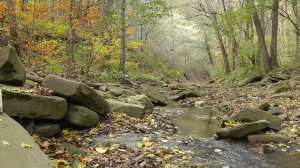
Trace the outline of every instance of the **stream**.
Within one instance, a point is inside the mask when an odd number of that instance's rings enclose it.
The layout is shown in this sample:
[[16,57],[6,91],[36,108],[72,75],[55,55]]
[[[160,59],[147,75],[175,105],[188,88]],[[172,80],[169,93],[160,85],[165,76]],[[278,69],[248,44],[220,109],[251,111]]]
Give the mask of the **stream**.
[[[300,155],[299,152],[280,152],[280,151],[269,154],[258,153],[255,149],[254,145],[244,141],[215,140],[214,134],[220,127],[220,123],[216,118],[220,113],[214,111],[209,108],[183,108],[179,107],[173,108],[168,107],[164,109],[178,129],[178,136],[174,136],[168,137],[168,142],[161,142],[157,149],[165,147],[171,148],[177,146],[184,150],[192,150],[191,164],[200,164],[210,168],[299,168]],[[96,138],[95,145],[107,143],[125,144],[129,146],[136,146],[143,141],[143,137],[148,137],[154,140],[160,141],[158,136],[154,134],[123,133],[125,134],[113,135],[106,137],[100,136]],[[188,139],[194,139],[191,141]]]
[[255,167],[260,168],[299,168],[300,155],[299,152],[283,153],[285,152],[274,152],[270,154],[261,154],[254,150],[252,145],[247,142],[232,142],[225,140],[221,140],[217,141],[213,136],[214,134],[220,127],[219,121],[214,118],[220,113],[215,112],[208,108],[181,108],[166,109],[166,112],[171,114],[171,117],[173,121],[178,128],[178,135],[185,137],[190,137],[199,138],[199,139],[193,148],[193,161],[203,163],[207,167],[216,168],[220,167],[221,168],[251,168]]

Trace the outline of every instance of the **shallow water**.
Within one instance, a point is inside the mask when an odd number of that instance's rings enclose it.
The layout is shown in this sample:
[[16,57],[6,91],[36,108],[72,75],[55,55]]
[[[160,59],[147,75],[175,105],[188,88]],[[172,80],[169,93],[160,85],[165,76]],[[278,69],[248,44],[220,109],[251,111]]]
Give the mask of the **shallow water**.
[[191,136],[197,138],[208,138],[213,137],[216,131],[220,128],[220,123],[213,117],[216,117],[219,113],[212,110],[208,108],[188,108],[180,109],[176,108],[178,109],[171,109],[167,110],[168,113],[172,112],[171,117],[171,118],[173,122],[178,128],[178,134],[182,136],[187,137]]
[[174,123],[178,128],[178,134],[184,137],[189,137],[200,138],[200,140],[193,148],[193,162],[205,164],[204,165],[209,168],[282,168],[300,168],[300,152],[295,151],[291,153],[281,152],[276,152],[269,154],[263,154],[259,153],[253,149],[253,146],[247,142],[231,142],[226,140],[216,141],[213,137],[214,133],[220,128],[220,123],[214,118],[221,114],[208,108],[171,108],[166,110],[166,111],[171,117]]

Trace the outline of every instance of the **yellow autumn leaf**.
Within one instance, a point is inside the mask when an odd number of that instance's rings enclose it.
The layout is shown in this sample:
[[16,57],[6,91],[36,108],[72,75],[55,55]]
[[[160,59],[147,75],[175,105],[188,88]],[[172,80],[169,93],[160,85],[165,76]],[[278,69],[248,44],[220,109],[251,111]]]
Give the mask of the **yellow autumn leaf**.
[[21,147],[26,148],[32,148],[34,147],[30,145],[25,143],[23,143],[22,142]]
[[151,140],[147,137],[143,137],[143,142],[149,142]]
[[4,140],[3,139],[2,144],[5,146],[9,146],[10,144],[10,143]]
[[102,154],[106,153],[108,149],[100,147],[97,147],[96,150],[98,153]]
[[295,134],[299,131],[295,128],[292,128],[290,131],[290,133]]

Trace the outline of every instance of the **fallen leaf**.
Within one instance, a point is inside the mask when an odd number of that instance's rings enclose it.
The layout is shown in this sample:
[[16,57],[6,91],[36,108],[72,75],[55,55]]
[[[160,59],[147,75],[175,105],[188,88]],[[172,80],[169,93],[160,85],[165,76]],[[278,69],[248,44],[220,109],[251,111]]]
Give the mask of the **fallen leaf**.
[[108,149],[100,147],[97,147],[96,150],[98,153],[102,154],[106,153]]
[[30,145],[25,143],[23,143],[22,142],[21,147],[26,148],[32,148],[34,147]]
[[2,144],[5,146],[9,146],[10,144],[10,143],[4,140],[3,139]]

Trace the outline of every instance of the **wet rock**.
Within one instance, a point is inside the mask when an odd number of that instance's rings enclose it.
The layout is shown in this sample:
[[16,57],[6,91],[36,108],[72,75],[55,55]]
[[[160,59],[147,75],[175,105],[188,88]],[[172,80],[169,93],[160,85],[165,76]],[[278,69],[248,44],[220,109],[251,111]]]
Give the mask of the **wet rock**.
[[294,110],[293,112],[293,116],[297,118],[300,118],[300,110],[298,109],[299,110]]
[[268,111],[268,113],[272,113],[270,114],[277,116],[282,114],[285,113],[284,109],[280,107],[270,107]]
[[249,142],[254,143],[268,143],[272,142],[279,143],[286,143],[290,141],[290,138],[286,136],[278,134],[260,134],[258,135],[248,135],[248,138]]
[[182,100],[188,98],[195,97],[199,97],[206,96],[207,94],[194,91],[183,91],[176,95],[171,97],[171,99],[177,101]]
[[[33,140],[32,138],[26,131],[23,127],[7,115],[3,113],[0,117],[1,120],[0,125],[0,134],[1,140],[0,151],[0,167],[3,168],[51,168],[51,162],[48,157],[39,147]],[[29,145],[33,148],[25,149],[20,145],[24,143]],[[1,143],[4,141],[10,144],[5,145]]]
[[157,94],[157,90],[156,92],[155,89],[149,87],[145,87],[142,91],[143,94],[149,97],[154,105],[162,106],[166,106],[168,103],[166,98],[162,95],[158,93]]
[[274,99],[281,98],[285,98],[294,99],[293,95],[289,92],[283,92],[285,93],[274,94],[271,96],[269,97]]
[[7,46],[9,47],[4,47],[0,49],[0,83],[8,84],[10,85],[21,86],[25,83],[25,79],[26,73],[25,67],[21,62],[17,54],[17,52],[13,47]]
[[43,82],[43,86],[44,86],[51,89],[58,95],[65,98],[71,102],[84,106],[94,111],[99,115],[104,116],[108,114],[110,110],[109,109],[109,105],[104,98],[93,89],[85,84],[70,80],[66,79],[53,75],[47,75]]
[[259,107],[259,109],[264,111],[268,111],[271,106],[270,104],[266,102],[266,103],[261,104]]
[[124,103],[119,101],[113,100],[107,100],[109,104],[112,111],[115,112],[125,113],[127,115],[131,117],[140,118],[142,118],[144,115],[145,110],[145,106],[134,104]]
[[269,122],[270,128],[271,128],[276,131],[279,131],[281,128],[281,119],[278,117],[264,111],[258,109],[250,108],[245,108],[241,110],[241,111],[238,115],[238,120],[244,122],[252,122],[261,120],[265,120]]
[[239,82],[238,85],[238,86],[242,87],[240,86],[244,86],[251,83],[255,83],[261,81],[263,79],[263,75],[259,74],[257,75],[255,75],[247,78]]
[[85,128],[92,127],[96,126],[99,122],[99,118],[96,112],[93,111],[85,107],[76,105],[69,103],[68,106],[68,110],[65,117],[65,120],[69,123],[76,126]]
[[265,129],[269,127],[269,122],[265,120],[259,120],[261,121],[252,122],[243,124],[237,127],[229,128],[223,128],[216,132],[218,138],[223,139],[238,139],[246,136],[250,134],[256,133]]
[[128,97],[128,100],[136,101],[141,103],[143,105],[148,109],[153,109],[154,107],[153,103],[151,102],[150,98],[149,98],[145,95],[135,95],[137,96],[132,96]]
[[47,138],[55,136],[60,134],[61,133],[61,129],[60,125],[56,124],[52,124],[47,123],[43,124],[35,125],[35,129],[34,131],[35,133]]
[[63,118],[64,117],[67,110],[67,103],[65,99],[63,98],[58,97],[54,96],[44,96],[32,95],[25,93],[20,92],[22,91],[16,91],[2,90],[3,98],[3,105],[5,113],[11,116],[20,117],[32,118],[47,119],[59,120]]

